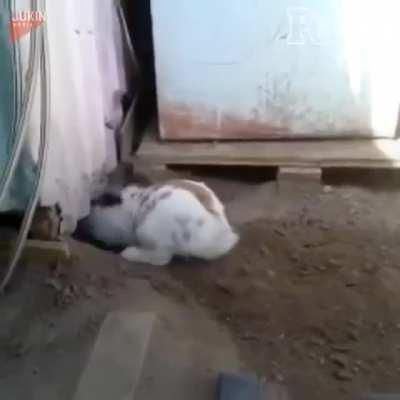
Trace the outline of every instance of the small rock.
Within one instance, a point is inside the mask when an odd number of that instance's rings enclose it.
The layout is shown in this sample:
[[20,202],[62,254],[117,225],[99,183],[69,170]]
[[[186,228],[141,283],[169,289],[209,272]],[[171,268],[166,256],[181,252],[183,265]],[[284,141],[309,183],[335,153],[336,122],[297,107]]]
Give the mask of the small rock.
[[277,382],[281,383],[285,381],[285,379],[283,375],[279,373],[273,373],[273,380],[275,380]]
[[29,344],[19,340],[15,340],[17,341],[12,342],[9,349],[12,356],[17,357],[21,357],[25,355],[25,354],[29,352],[30,348]]
[[335,353],[330,356],[330,360],[335,364],[341,367],[347,367],[349,363],[349,360],[347,356],[341,353]]
[[363,271],[370,274],[375,272],[377,268],[376,267],[375,265],[369,262],[364,266],[363,270],[365,270]]
[[262,246],[264,247],[260,248],[260,254],[263,256],[268,256],[270,255],[270,251],[268,247],[266,246]]
[[382,247],[381,245],[381,252],[384,254],[388,252],[389,248],[387,246],[383,245]]
[[342,266],[342,265],[339,260],[332,258],[328,260],[328,266],[334,268],[341,268]]
[[221,291],[226,294],[231,296],[235,296],[235,293],[233,289],[229,284],[228,282],[222,281],[217,281],[216,283],[216,287]]
[[286,237],[286,233],[279,229],[274,229],[274,233],[278,235],[278,236],[285,237]]
[[79,290],[77,285],[73,283],[72,282],[69,286],[70,290],[73,295],[77,295],[79,294]]
[[91,287],[85,286],[83,287],[82,288],[82,292],[83,296],[89,299],[93,297],[95,293],[93,288]]
[[363,320],[359,318],[355,319],[352,319],[348,321],[349,325],[355,328],[360,328],[363,324]]
[[313,360],[313,361],[317,359],[317,355],[313,352],[312,352],[308,353],[308,355],[309,359]]
[[95,283],[96,281],[96,276],[94,274],[88,273],[87,272],[86,276],[89,282],[91,283]]
[[251,273],[251,268],[247,265],[241,265],[238,269],[238,275],[241,276],[249,276]]
[[379,334],[382,338],[386,336],[386,332],[384,326],[384,325],[382,322],[378,324],[378,332]]
[[356,363],[356,364],[359,369],[360,370],[366,373],[372,372],[371,371],[371,366],[367,363],[365,363],[360,360],[359,359]]
[[335,344],[331,346],[331,349],[337,352],[342,353],[348,353],[352,350],[352,346],[348,344]]
[[59,292],[62,290],[63,286],[60,280],[56,278],[47,278],[45,281],[45,285],[52,288],[58,292]]
[[128,270],[128,269],[127,265],[123,262],[120,262],[118,266],[119,270],[119,272],[123,275],[127,274]]
[[32,371],[33,375],[38,375],[39,373],[39,369],[37,368],[33,368]]
[[111,284],[110,278],[107,278],[109,277],[103,275],[103,276],[100,277],[100,282],[99,280],[100,288],[104,290],[105,290],[110,288]]
[[267,272],[270,277],[270,278],[274,278],[276,275],[275,271],[271,270],[268,270]]
[[321,347],[326,345],[326,340],[320,337],[314,336],[310,339],[310,344],[314,346],[318,346]]
[[329,194],[333,192],[333,187],[328,185],[326,185],[325,187],[324,185],[323,191],[325,194]]
[[315,221],[312,219],[310,218],[305,220],[305,225],[309,227],[311,227],[315,225]]
[[260,341],[260,337],[258,335],[250,333],[246,333],[240,337],[244,341],[252,341],[256,342]]
[[56,298],[56,305],[60,307],[65,306],[67,306],[73,303],[77,298],[79,294],[78,287],[73,284],[69,284],[71,285],[67,285],[60,293],[59,292]]
[[302,211],[302,212],[305,216],[309,211],[310,210],[308,206],[303,206]]
[[57,261],[51,269],[51,274],[54,278],[58,278],[65,277],[68,275],[65,268],[65,265],[59,261]]
[[347,331],[347,337],[351,340],[357,342],[359,341],[359,333],[358,331],[354,329],[351,329]]
[[294,262],[299,262],[300,260],[300,259],[299,255],[295,254],[291,254],[290,256],[290,260]]
[[57,336],[55,332],[52,330],[48,332],[46,336],[45,341],[46,346],[51,346],[55,341]]
[[340,369],[340,370],[334,372],[334,377],[342,381],[351,381],[353,380],[355,375],[352,371],[344,369]]
[[305,277],[309,276],[314,274],[315,271],[313,271],[312,267],[304,265],[300,265],[296,270],[297,270],[297,275]]

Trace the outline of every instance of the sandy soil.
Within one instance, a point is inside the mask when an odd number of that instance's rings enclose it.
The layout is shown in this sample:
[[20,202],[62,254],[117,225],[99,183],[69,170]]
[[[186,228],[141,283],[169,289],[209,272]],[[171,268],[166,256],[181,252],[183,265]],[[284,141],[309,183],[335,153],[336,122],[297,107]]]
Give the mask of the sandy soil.
[[[287,384],[299,400],[320,399],[328,400],[349,399],[363,392],[400,392],[400,266],[399,262],[400,226],[398,216],[400,198],[398,190],[373,190],[350,187],[325,187],[312,181],[289,181],[280,183],[252,184],[214,178],[205,178],[226,203],[230,216],[237,224],[242,238],[240,244],[231,255],[215,263],[174,261],[168,269],[145,268],[122,263],[116,255],[107,254],[99,269],[87,266],[80,271],[65,269],[61,278],[47,269],[39,271],[22,269],[8,295],[3,300],[0,327],[0,379],[19,379],[30,350],[24,346],[27,329],[39,318],[46,322],[51,332],[53,318],[62,318],[64,328],[60,332],[61,337],[73,329],[74,341],[68,342],[69,364],[76,368],[81,363],[100,318],[95,308],[101,303],[100,311],[105,311],[110,298],[118,299],[117,304],[123,304],[130,282],[139,278],[148,280],[159,294],[185,307],[195,304],[230,330],[245,365],[262,377]],[[37,348],[45,351],[49,361],[63,355],[47,345]],[[86,246],[74,246],[76,256],[82,260],[90,249]],[[23,316],[10,329],[10,322],[19,307],[24,309]],[[86,304],[85,326],[78,312],[82,304]],[[37,342],[48,340],[47,334],[38,334]],[[72,313],[69,303],[75,307]]]
[[[245,358],[259,375],[288,384],[296,395],[295,399],[348,399],[365,392],[400,392],[400,276],[399,255],[400,233],[397,215],[399,201],[397,192],[383,192],[377,193],[351,188],[324,188],[311,183],[297,184],[289,183],[278,189],[275,184],[266,185],[264,191],[269,197],[263,217],[241,226],[242,242],[235,252],[217,264],[190,269],[185,266],[171,267],[171,274],[190,288],[200,302],[208,307],[222,321],[230,327]],[[240,199],[241,209],[247,201]]]

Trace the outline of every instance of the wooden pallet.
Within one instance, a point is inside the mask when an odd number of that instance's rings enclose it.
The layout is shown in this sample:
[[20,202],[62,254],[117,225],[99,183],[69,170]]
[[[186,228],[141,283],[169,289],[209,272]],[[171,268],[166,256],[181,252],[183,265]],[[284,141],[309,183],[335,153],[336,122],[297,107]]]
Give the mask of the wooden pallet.
[[339,140],[267,141],[231,142],[163,142],[157,139],[155,134],[147,134],[136,154],[130,157],[129,161],[152,166],[159,165],[230,165],[253,166],[303,167],[320,168],[379,168],[396,169],[400,168],[400,141],[391,139],[351,140]]

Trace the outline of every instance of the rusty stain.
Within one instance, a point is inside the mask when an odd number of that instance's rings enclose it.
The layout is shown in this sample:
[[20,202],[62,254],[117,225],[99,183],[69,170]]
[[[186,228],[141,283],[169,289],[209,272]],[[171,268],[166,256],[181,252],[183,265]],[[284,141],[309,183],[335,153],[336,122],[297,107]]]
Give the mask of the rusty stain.
[[159,109],[161,139],[176,140],[182,139],[189,140],[212,139],[240,140],[259,139],[271,139],[292,136],[290,129],[283,127],[274,126],[259,120],[257,113],[253,113],[253,118],[246,120],[240,119],[235,116],[198,106],[188,106],[184,104],[175,103],[160,102]]
[[[272,102],[265,105],[271,118],[275,123],[269,123],[262,120],[262,112],[256,107],[251,110],[247,119],[242,119],[232,114],[225,113],[221,110],[203,105],[190,105],[177,102],[159,100],[160,137],[166,140],[184,140],[188,141],[205,140],[263,140],[286,139],[303,139],[363,137],[374,137],[373,132],[367,121],[362,120],[357,116],[349,116],[336,121],[331,114],[314,110],[304,102],[294,103],[280,101],[278,106]],[[303,125],[314,125],[314,129],[306,132],[293,130],[294,126]]]

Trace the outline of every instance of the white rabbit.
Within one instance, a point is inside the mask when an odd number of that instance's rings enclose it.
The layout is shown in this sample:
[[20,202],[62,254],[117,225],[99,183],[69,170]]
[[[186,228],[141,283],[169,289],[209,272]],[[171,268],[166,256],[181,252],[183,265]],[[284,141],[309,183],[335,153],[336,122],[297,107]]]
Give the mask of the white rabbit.
[[239,238],[230,225],[227,220],[223,206],[216,196],[205,184],[187,180],[174,180],[161,185],[155,185],[145,189],[135,186],[129,186],[122,191],[122,201],[123,207],[131,212],[134,219],[134,230],[138,245],[128,247],[122,252],[122,256],[129,261],[147,263],[155,265],[167,265],[174,255],[189,257],[195,257],[210,260],[218,258],[230,251],[237,243]]
[[174,255],[212,260],[221,257],[230,251],[237,243],[239,239],[227,220],[223,206],[215,194],[205,184],[187,180],[175,180],[145,188],[133,185],[127,187],[122,190],[120,201],[115,201],[113,205],[95,205],[90,220],[97,220],[97,239],[113,245],[118,244],[124,246],[130,243],[121,254],[123,258],[133,262],[146,263],[159,266],[168,264]]

